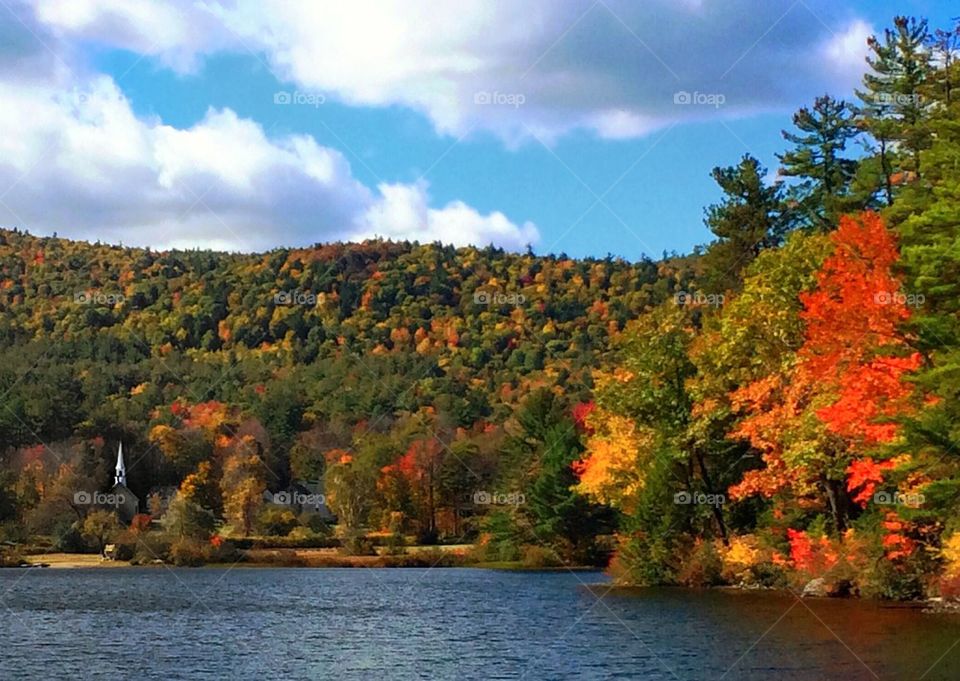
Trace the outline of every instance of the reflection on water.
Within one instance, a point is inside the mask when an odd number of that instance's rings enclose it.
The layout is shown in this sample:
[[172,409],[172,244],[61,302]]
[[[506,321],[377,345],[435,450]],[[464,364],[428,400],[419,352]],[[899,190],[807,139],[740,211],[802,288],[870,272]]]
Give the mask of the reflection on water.
[[58,678],[335,679],[728,679],[821,681],[825,679],[960,679],[960,634],[960,617],[923,615],[915,610],[854,601],[799,601],[787,595],[667,589],[609,590],[598,573],[516,573],[465,569],[433,570],[181,569],[148,568],[108,570],[0,570],[0,597],[5,606],[0,623],[0,679],[53,679]]

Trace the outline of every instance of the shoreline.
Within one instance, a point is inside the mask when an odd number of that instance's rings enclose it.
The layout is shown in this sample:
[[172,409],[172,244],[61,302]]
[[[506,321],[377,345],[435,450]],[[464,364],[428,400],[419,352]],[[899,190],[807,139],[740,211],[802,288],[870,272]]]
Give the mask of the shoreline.
[[[130,562],[105,559],[95,554],[78,554],[50,553],[32,555],[26,558],[27,565],[10,566],[6,569],[36,570],[41,569],[64,570],[89,569],[185,568],[194,569],[335,569],[339,570],[380,568],[385,569],[472,569],[515,572],[543,572],[547,573],[584,572],[602,572],[603,568],[595,566],[531,566],[516,562],[466,562],[429,564],[429,561],[404,560],[409,555],[391,556],[364,556],[324,555],[322,560],[243,560],[236,562],[210,563],[194,566],[180,566],[164,563],[134,564]],[[728,585],[698,588],[672,585],[646,586],[619,584],[605,584],[606,589],[623,593],[638,592],[648,589],[676,589],[691,592],[715,592],[737,595],[761,593],[784,597],[790,596],[817,601],[858,601],[878,604],[884,607],[920,610],[926,613],[960,615],[960,605],[957,601],[935,597],[923,600],[893,601],[855,596],[842,597],[832,596],[802,596],[787,588],[750,588]]]
[[518,562],[468,562],[453,554],[448,559],[431,554],[418,557],[416,552],[398,555],[351,556],[328,552],[322,549],[280,549],[247,551],[244,559],[234,562],[215,562],[192,566],[181,566],[159,562],[139,564],[128,561],[106,559],[96,554],[45,553],[26,556],[24,565],[9,566],[9,569],[49,569],[58,570],[81,569],[116,569],[170,567],[215,568],[233,567],[302,569],[307,568],[358,569],[381,568],[468,568],[525,572],[586,572],[603,570],[596,566],[531,566]]

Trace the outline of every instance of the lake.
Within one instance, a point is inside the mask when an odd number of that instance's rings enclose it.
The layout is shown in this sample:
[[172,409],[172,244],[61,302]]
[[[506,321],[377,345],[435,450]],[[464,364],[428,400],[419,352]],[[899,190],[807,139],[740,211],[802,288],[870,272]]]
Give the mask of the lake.
[[960,679],[960,618],[859,601],[799,600],[787,594],[666,589],[610,590],[601,573],[513,572],[472,569],[236,569],[153,569],[0,570],[0,603],[5,606],[0,631],[0,679],[266,679],[744,679],[755,680]]

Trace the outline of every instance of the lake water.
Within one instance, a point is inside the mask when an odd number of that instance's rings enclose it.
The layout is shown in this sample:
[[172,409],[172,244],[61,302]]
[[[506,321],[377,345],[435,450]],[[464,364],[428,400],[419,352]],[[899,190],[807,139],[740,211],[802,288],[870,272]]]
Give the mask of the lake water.
[[716,679],[785,680],[960,679],[960,618],[854,601],[817,600],[800,602],[788,595],[668,589],[610,591],[600,573],[525,573],[464,569],[132,569],[0,570],[0,679],[450,679]]

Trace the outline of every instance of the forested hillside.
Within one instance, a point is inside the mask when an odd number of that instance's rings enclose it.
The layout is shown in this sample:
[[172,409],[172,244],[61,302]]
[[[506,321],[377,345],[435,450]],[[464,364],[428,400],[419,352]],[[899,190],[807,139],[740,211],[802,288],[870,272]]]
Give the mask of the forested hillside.
[[[564,424],[567,447],[552,465],[573,484],[569,467],[580,447],[570,419],[570,407],[591,395],[592,371],[627,322],[671,298],[691,277],[688,260],[629,263],[617,259],[591,260],[388,242],[330,245],[247,256],[207,252],[161,252],[82,243],[7,230],[0,233],[0,345],[0,438],[5,450],[8,490],[31,532],[49,532],[72,519],[68,489],[108,489],[118,442],[127,446],[130,488],[143,500],[155,489],[185,484],[200,468],[214,489],[198,505],[253,532],[263,490],[285,490],[292,480],[323,480],[329,462],[354,456],[353,469],[364,465],[370,476],[360,484],[365,528],[370,510],[379,512],[373,527],[392,524],[434,539],[442,532],[453,538],[476,536],[477,524],[462,527],[460,507],[474,507],[474,493],[519,492],[540,475],[544,430]],[[392,470],[410,478],[388,503],[382,496]],[[238,461],[248,452],[257,461],[245,468]],[[444,480],[432,480],[434,466],[442,467]],[[517,407],[529,403],[529,424]],[[61,496],[48,494],[60,477]],[[421,481],[424,466],[431,470],[429,483]]]

